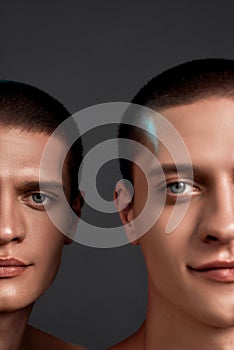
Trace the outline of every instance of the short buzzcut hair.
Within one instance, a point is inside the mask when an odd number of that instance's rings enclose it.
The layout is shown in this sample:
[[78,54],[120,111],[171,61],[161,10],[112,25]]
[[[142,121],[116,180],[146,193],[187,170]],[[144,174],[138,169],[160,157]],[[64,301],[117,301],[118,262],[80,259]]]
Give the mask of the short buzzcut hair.
[[[149,81],[146,85],[142,87],[132,100],[133,104],[144,106],[160,112],[167,108],[183,105],[190,104],[200,100],[215,97],[234,99],[234,61],[229,59],[210,58],[212,59],[201,59],[195,60],[178,65],[163,72]],[[125,115],[119,127],[118,138],[124,138],[144,143],[144,138],[147,137],[147,132],[139,127],[130,125],[130,121],[134,123],[134,113],[131,113],[131,106]],[[132,175],[132,162],[121,157],[124,152],[120,141],[119,148],[120,170],[123,178],[133,182]],[[132,152],[131,159],[135,158]]]
[[[61,102],[40,89],[30,85],[20,82],[5,80],[0,80],[0,126],[12,128],[17,128],[23,131],[44,133],[49,135],[53,133],[56,128],[66,119],[71,115]],[[82,159],[82,146],[78,131],[76,127],[75,131],[77,134],[77,140],[70,149],[67,156],[71,185],[71,201],[75,198],[79,192],[78,177],[78,172]]]

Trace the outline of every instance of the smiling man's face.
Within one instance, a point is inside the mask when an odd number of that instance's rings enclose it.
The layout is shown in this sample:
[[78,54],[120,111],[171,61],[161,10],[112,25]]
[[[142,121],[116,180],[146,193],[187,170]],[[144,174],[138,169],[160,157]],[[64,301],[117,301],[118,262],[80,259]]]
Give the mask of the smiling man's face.
[[[149,278],[149,288],[150,298],[155,304],[155,310],[173,310],[177,315],[182,315],[211,325],[224,327],[234,325],[234,101],[213,97],[187,105],[164,109],[161,113],[170,121],[180,134],[186,145],[191,158],[193,169],[193,177],[182,171],[178,173],[172,170],[165,171],[165,184],[166,200],[160,216],[151,229],[139,239],[145,257]],[[127,212],[121,214],[122,221],[131,234],[136,228],[131,224],[131,220],[137,217],[141,211],[148,195],[147,185],[142,172],[137,166],[133,165],[134,200]],[[151,202],[150,210],[147,214],[150,221],[157,211],[157,203],[162,187],[156,175],[149,179],[149,186]],[[183,205],[188,201],[188,207],[181,221],[169,235],[165,233],[170,216],[174,207]],[[157,158],[162,165],[174,165],[169,154],[163,147],[159,147]],[[142,158],[142,153],[136,156]],[[150,172],[152,168],[145,171]]]
[[[44,148],[50,136],[45,134],[35,132],[31,133],[5,127],[0,127],[0,134],[0,311],[16,310],[31,304],[47,289],[52,282],[59,266],[63,245],[69,241],[54,225],[49,218],[45,209],[56,207],[61,209],[61,189],[64,184],[67,199],[70,195],[70,181],[67,166],[64,172],[62,185],[58,170],[52,166],[47,169],[47,190],[41,192],[39,186],[39,177],[40,163]],[[62,142],[58,140],[55,154],[53,158],[54,164],[58,164],[63,147]]]

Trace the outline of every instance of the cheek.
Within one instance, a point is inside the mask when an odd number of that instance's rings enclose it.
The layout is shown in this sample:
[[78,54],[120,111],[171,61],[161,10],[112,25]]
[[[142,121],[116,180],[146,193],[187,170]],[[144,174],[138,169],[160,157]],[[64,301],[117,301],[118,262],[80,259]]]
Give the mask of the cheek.
[[50,241],[55,236],[61,237],[61,232],[69,237],[71,225],[74,214],[68,202],[62,198],[58,197],[55,202],[50,205],[46,207],[46,211],[44,210],[32,210],[27,208],[23,213],[24,222],[26,231],[28,236],[39,243],[43,242],[48,245]]
[[189,242],[189,240],[186,236],[186,230],[184,231],[182,226],[173,232],[169,234],[165,233],[165,228],[167,224],[168,216],[161,216],[157,223],[153,226],[151,230],[144,235],[140,240],[140,244],[144,255],[147,267],[149,273],[156,282],[159,276],[161,281],[171,279],[173,274],[174,276],[179,269],[180,269],[184,262]]
[[40,261],[40,266],[48,266],[48,269],[52,269],[57,266],[60,260],[62,250],[64,243],[64,236],[55,226],[51,221],[48,216],[45,212],[40,212],[36,215],[30,216],[27,219],[27,232],[30,232],[25,239],[27,243],[31,248],[34,252],[36,261]]
[[138,166],[134,165],[133,170],[133,174],[134,194],[134,203],[133,210],[135,219],[139,214],[140,214],[144,207],[146,203],[148,196],[148,183],[145,175],[141,169]]
[[36,244],[35,265],[37,273],[38,281],[42,288],[42,292],[48,288],[53,281],[57,273],[60,264],[62,252],[64,244],[64,236],[57,230],[52,228],[40,235],[42,236],[34,243]]
[[[155,189],[147,186],[142,186],[141,189],[136,191],[136,196],[134,199],[133,209],[133,213],[135,221],[134,224],[135,230],[139,237],[146,235],[150,237],[160,234],[165,234],[167,225],[173,209],[171,206],[165,206],[165,197],[161,194],[155,191]],[[154,238],[152,237],[153,242]]]

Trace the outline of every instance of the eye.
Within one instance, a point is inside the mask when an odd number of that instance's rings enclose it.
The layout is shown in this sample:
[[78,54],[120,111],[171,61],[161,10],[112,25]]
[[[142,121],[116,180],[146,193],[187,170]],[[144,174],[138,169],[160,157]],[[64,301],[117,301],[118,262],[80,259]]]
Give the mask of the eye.
[[54,206],[61,202],[59,197],[56,193],[52,193],[50,192],[48,193],[42,192],[39,190],[34,191],[36,192],[29,192],[24,194],[21,198],[23,204],[35,210],[45,211],[53,206]]
[[44,195],[46,194],[40,193],[36,193],[31,195],[33,201],[37,204],[43,204],[46,200],[47,199],[48,201],[48,196]]
[[25,198],[25,202],[31,207],[34,209],[43,210],[45,210],[45,207],[49,208],[48,207],[53,204],[54,199],[50,196],[44,193],[38,192],[37,193],[33,193],[29,195]]
[[194,187],[193,185],[182,181],[178,181],[178,182],[171,183],[167,185],[167,188],[168,192],[173,194],[174,195],[186,194],[190,194],[194,192]]

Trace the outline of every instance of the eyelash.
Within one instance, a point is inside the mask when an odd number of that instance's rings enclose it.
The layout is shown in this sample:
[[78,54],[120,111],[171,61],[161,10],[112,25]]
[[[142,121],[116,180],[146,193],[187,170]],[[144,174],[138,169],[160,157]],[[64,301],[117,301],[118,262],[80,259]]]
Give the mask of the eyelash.
[[[37,209],[42,210],[46,207],[47,207],[52,204],[53,200],[54,200],[51,195],[50,197],[49,195],[42,192],[34,192],[36,193],[32,193],[26,197],[26,201],[28,198],[30,202],[30,206]],[[40,195],[46,198],[45,199],[42,203],[37,203],[33,200],[33,196],[37,196],[35,195]],[[45,203],[48,202],[50,203]]]
[[[167,191],[168,195],[170,195],[176,197],[183,197],[191,195],[194,193],[199,191],[199,188],[197,187],[192,183],[191,183],[184,181],[173,181],[175,182],[168,183],[166,186]],[[185,191],[184,191],[180,193],[176,193],[171,190],[170,192],[169,188],[173,186],[178,185],[179,184],[183,184],[184,186]],[[189,186],[191,190],[186,190],[186,186],[187,187]]]

